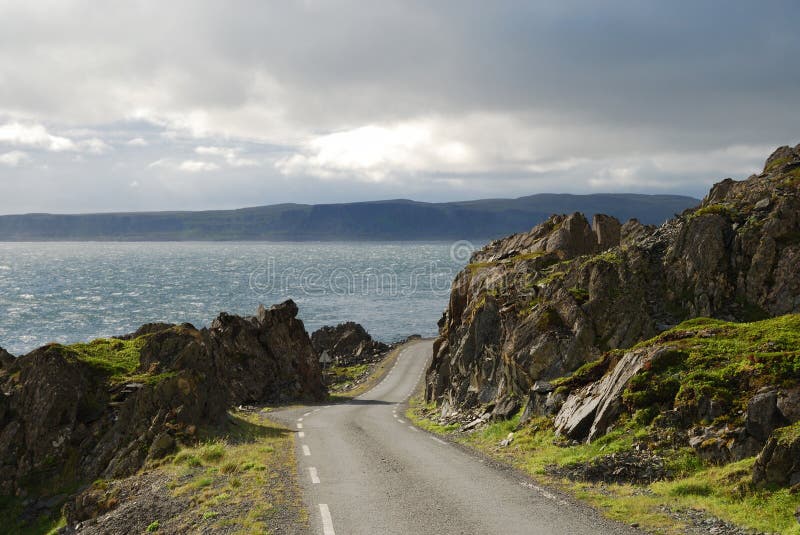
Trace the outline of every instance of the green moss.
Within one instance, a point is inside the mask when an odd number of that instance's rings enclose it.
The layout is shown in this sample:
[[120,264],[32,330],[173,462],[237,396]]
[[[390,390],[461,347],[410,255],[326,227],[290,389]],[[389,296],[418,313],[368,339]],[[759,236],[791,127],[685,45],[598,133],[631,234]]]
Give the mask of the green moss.
[[568,289],[569,292],[577,302],[581,304],[586,302],[589,298],[589,293],[586,289],[578,287],[573,287]]
[[728,205],[724,204],[710,204],[694,211],[690,216],[691,219],[713,214],[731,218],[737,214],[734,209]]
[[587,259],[581,264],[581,269],[598,263],[605,263],[610,264],[617,265],[622,263],[622,258],[617,252],[609,250],[599,254],[593,256]]
[[144,336],[131,340],[107,339],[98,339],[88,343],[79,343],[66,346],[56,344],[51,346],[67,358],[72,358],[85,363],[111,376],[112,379],[121,379],[132,374],[139,368],[141,350],[148,338]]
[[790,161],[790,157],[784,157],[786,158],[781,158],[774,160],[767,165],[764,170],[766,172],[772,172],[776,170],[784,165]]
[[538,331],[557,330],[564,327],[564,323],[557,311],[550,307],[546,307],[536,320],[535,325]]
[[160,522],[156,520],[147,526],[146,531],[146,532],[150,533],[158,531],[160,526]]
[[789,444],[796,441],[800,438],[800,421],[786,427],[781,428],[775,431],[775,436],[779,443],[784,444]]

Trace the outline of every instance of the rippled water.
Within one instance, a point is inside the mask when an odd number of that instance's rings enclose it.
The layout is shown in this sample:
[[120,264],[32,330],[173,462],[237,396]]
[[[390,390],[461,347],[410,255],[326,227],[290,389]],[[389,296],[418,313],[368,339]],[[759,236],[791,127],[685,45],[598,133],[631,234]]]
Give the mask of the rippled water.
[[361,322],[378,340],[393,341],[414,333],[435,335],[437,322],[446,306],[451,281],[457,271],[465,264],[469,245],[462,243],[453,248],[451,243],[177,243],[0,243],[0,346],[17,355],[52,341],[66,343],[131,332],[144,322],[190,322],[205,327],[221,311],[251,315],[260,303],[270,304],[292,298],[297,302],[309,332],[323,325],[350,320]]

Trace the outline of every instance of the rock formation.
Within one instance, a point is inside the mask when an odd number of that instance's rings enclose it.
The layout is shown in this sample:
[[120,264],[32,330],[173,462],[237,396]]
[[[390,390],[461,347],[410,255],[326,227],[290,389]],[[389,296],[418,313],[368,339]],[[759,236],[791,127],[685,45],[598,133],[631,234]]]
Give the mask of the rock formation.
[[149,458],[157,458],[171,451],[177,441],[192,441],[199,426],[214,426],[225,421],[229,407],[243,403],[323,399],[327,392],[322,384],[317,355],[291,300],[268,309],[260,307],[255,317],[245,318],[222,313],[209,328],[198,330],[191,326],[150,325],[127,337],[66,346],[52,344],[35,350],[0,368],[0,493],[24,495],[28,489],[67,482],[90,481],[99,477],[115,477],[133,473]]
[[[763,172],[740,182],[727,179],[715,185],[698,208],[686,212],[659,227],[649,227],[632,220],[623,225],[609,216],[595,216],[591,226],[581,214],[553,217],[530,231],[492,242],[473,255],[471,262],[455,279],[427,375],[426,399],[442,404],[442,415],[473,410],[502,418],[525,406],[523,419],[534,415],[556,415],[556,428],[573,439],[590,440],[605,433],[624,407],[623,395],[654,362],[675,358],[676,349],[666,339],[639,349],[626,350],[691,318],[708,317],[734,321],[752,321],[800,311],[800,145],[779,148],[766,162]],[[762,384],[764,392],[754,392],[755,384],[745,383],[745,419],[735,428],[698,431],[695,442],[713,447],[724,460],[755,454],[776,427],[793,420],[777,409],[780,398],[785,411],[794,414],[798,397],[778,393],[778,384]],[[734,409],[735,403],[704,397],[682,405],[683,426],[710,421]],[[562,378],[590,361],[571,381]]]
[[334,326],[325,326],[314,332],[311,336],[312,343],[316,351],[321,354],[326,350],[332,359],[339,365],[348,366],[357,364],[368,363],[380,358],[390,348],[386,344],[373,340],[361,324],[353,322],[347,322]]

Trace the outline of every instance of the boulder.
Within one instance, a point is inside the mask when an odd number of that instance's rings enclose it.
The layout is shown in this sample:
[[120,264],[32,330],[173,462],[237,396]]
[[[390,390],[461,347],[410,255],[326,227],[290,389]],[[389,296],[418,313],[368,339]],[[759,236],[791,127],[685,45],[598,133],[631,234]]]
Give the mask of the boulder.
[[788,486],[800,483],[800,423],[796,423],[791,426],[778,429],[772,433],[756,459],[753,469],[753,482],[758,485],[767,485]]
[[333,326],[326,326],[319,329],[311,335],[312,344],[317,352],[321,354],[326,351],[339,365],[351,365],[374,361],[382,356],[389,348],[386,344],[373,340],[361,324],[353,322],[348,322]]
[[749,402],[747,406],[745,425],[747,431],[750,435],[763,442],[766,441],[772,431],[781,424],[782,418],[777,406],[778,394],[776,390],[767,387],[754,396]]
[[783,418],[790,423],[794,423],[800,421],[800,386],[799,386],[787,389],[781,389],[778,393],[777,402],[776,402],[778,410]]
[[673,347],[665,347],[649,348],[627,352],[611,370],[599,380],[591,383],[570,394],[555,419],[554,426],[557,432],[574,440],[584,440],[589,441],[603,435],[619,414],[623,406],[622,395],[630,379],[648,363],[654,359],[675,351]]
[[186,325],[143,329],[138,369],[131,374],[148,380],[120,382],[111,378],[108,369],[81,358],[75,350],[53,343],[16,359],[14,376],[0,377],[0,490],[4,493],[24,492],[25,485],[47,486],[49,478],[83,481],[128,475],[138,470],[147,459],[156,459],[170,452],[178,439],[191,442],[198,427],[225,424],[229,407],[245,403],[324,399],[326,393],[314,349],[301,321],[296,318],[297,306],[289,301],[268,309],[260,307],[257,317],[247,318],[222,314],[206,330]]

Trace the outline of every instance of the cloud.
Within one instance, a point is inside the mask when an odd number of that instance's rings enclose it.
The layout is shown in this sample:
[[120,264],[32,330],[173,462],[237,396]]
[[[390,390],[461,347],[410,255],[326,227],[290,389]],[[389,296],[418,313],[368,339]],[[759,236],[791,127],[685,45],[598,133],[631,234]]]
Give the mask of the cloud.
[[323,178],[357,176],[369,181],[380,182],[399,173],[432,172],[439,170],[463,170],[474,164],[473,149],[461,141],[450,137],[440,129],[435,121],[419,120],[384,126],[380,125],[368,125],[349,130],[313,137],[304,143],[300,152],[280,159],[275,165],[284,175],[309,174]]
[[219,169],[219,165],[212,162],[193,160],[186,160],[182,162],[177,166],[178,170],[191,173],[202,172],[214,171]]
[[[61,2],[0,2],[0,35],[8,36],[0,50],[0,154],[23,150],[38,164],[4,168],[4,181],[16,184],[0,198],[0,213],[16,209],[69,211],[144,208],[209,208],[252,203],[254,195],[266,202],[319,202],[413,196],[421,200],[514,196],[546,191],[586,192],[612,190],[702,194],[709,184],[726,176],[742,177],[757,169],[774,146],[798,142],[800,70],[787,68],[800,54],[800,4],[792,0],[776,0],[768,4],[731,0],[660,3],[624,0],[543,2],[514,0],[490,5],[480,0],[280,2],[245,0],[235,8],[206,0],[112,4],[65,0]],[[119,195],[133,182],[140,183],[135,195]]]
[[12,151],[0,155],[0,164],[2,164],[11,167],[16,167],[31,160],[30,157],[27,153],[20,151]]
[[64,137],[51,135],[44,126],[40,124],[25,124],[18,122],[10,122],[0,126],[0,143],[5,143],[16,146],[24,146],[38,148],[55,152],[66,151],[73,151],[78,149],[77,145],[70,139]]
[[194,149],[196,153],[202,155],[216,156],[222,158],[231,167],[239,168],[240,167],[254,167],[260,164],[255,160],[241,157],[242,148],[230,148],[211,146],[199,146]]

